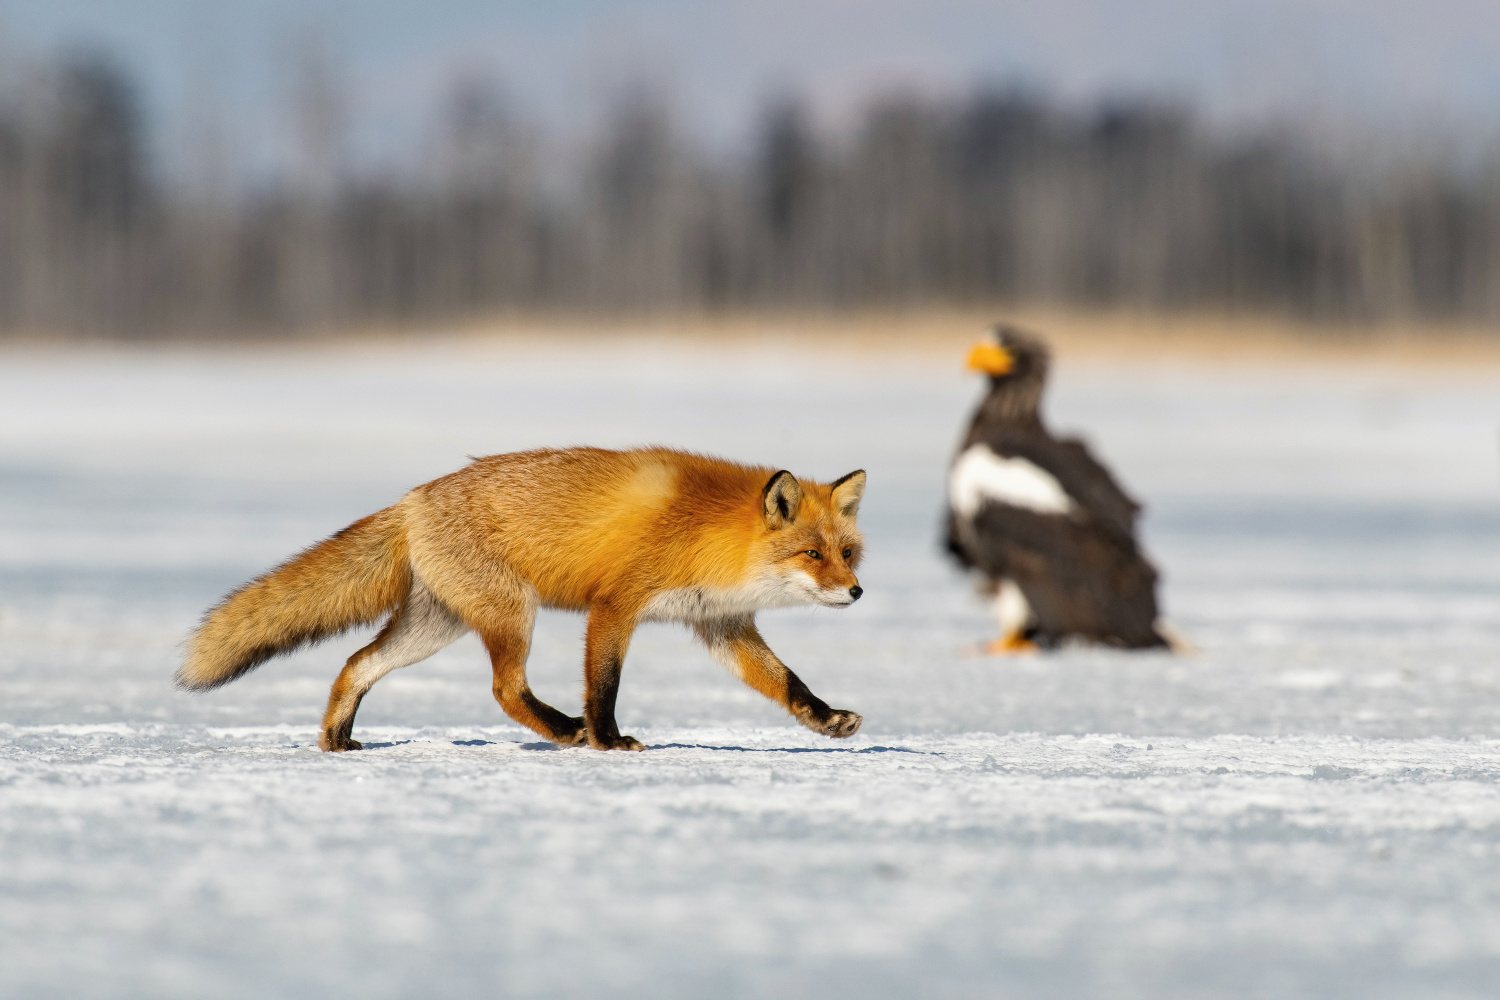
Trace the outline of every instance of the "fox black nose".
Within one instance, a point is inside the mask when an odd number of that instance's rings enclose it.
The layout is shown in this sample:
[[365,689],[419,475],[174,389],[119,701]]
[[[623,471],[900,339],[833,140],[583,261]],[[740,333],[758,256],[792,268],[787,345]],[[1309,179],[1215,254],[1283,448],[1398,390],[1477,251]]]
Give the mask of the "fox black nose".
[[855,585],[848,590],[852,600],[858,600],[861,596],[863,592],[863,588],[859,585]]

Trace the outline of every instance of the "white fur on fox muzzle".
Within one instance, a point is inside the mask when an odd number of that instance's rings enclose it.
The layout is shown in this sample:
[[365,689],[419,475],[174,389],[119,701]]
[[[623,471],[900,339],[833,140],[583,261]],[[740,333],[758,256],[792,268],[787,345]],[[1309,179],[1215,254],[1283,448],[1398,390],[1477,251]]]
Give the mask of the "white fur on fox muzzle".
[[857,599],[848,588],[838,588],[836,589],[820,589],[817,599],[820,604],[831,607],[846,607],[853,604]]

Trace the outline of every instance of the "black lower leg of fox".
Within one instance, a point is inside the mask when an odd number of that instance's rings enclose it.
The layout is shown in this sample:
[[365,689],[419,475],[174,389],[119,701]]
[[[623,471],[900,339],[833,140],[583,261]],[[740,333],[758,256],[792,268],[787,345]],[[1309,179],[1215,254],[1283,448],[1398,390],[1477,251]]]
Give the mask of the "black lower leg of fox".
[[565,746],[576,746],[588,744],[588,734],[585,720],[581,717],[571,717],[535,697],[529,688],[521,695],[533,717],[540,721],[543,728],[538,730],[552,742]]
[[615,717],[615,708],[624,660],[617,655],[606,655],[590,660],[586,668],[586,683],[584,717],[588,742],[595,749],[643,750],[645,746],[633,737],[620,735]]
[[715,659],[749,686],[782,705],[802,724],[815,732],[834,737],[851,737],[860,727],[863,718],[856,712],[832,709],[809,690],[806,684],[771,651],[756,628],[752,615],[718,621],[700,622],[694,625],[695,631]]
[[645,746],[632,737],[620,735],[615,718],[615,707],[624,660],[635,621],[607,605],[601,605],[591,609],[585,637],[585,672],[584,717],[589,745],[597,749],[643,750]]
[[355,715],[364,693],[348,694],[340,692],[337,682],[330,698],[330,706],[325,716],[319,740],[320,749],[337,752],[363,749],[363,744],[351,738]]
[[862,715],[845,710],[834,710],[810,691],[806,684],[792,671],[787,670],[787,704],[795,717],[806,727],[822,734],[835,737],[848,737],[858,731],[862,722]]
[[350,738],[355,715],[362,700],[375,683],[394,670],[417,663],[450,644],[469,629],[450,609],[435,597],[421,579],[414,577],[406,595],[372,642],[351,656],[332,687],[320,738],[322,749],[334,751],[360,749],[361,745]]
[[586,741],[583,720],[578,717],[571,717],[537,698],[529,687],[525,669],[529,646],[530,617],[509,622],[507,626],[495,625],[481,635],[491,659],[493,677],[492,690],[497,703],[511,719],[560,745],[578,745]]
[[383,675],[379,670],[380,663],[372,663],[379,654],[380,649],[393,631],[398,619],[394,617],[372,643],[358,651],[349,659],[332,686],[322,723],[319,744],[324,751],[361,750],[363,745],[351,738],[354,719],[363,698],[378,677]]

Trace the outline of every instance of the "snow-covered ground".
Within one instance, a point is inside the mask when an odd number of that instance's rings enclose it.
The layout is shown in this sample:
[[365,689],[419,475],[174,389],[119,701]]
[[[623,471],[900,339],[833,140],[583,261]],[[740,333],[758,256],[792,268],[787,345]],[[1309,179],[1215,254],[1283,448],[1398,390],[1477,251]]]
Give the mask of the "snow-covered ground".
[[[314,351],[8,352],[0,356],[0,995],[23,997],[530,996],[1481,997],[1500,987],[1500,372],[1087,363],[1060,365],[1049,408],[1056,427],[1084,430],[1142,500],[1170,618],[1202,648],[1193,658],[1083,650],[1013,661],[964,659],[960,648],[990,635],[986,610],[937,550],[943,467],[978,388],[953,359],[887,361],[783,346],[583,345],[551,350],[443,342],[434,345]],[[363,753],[319,754],[314,733],[329,682],[360,637],[348,636],[199,697],[169,687],[178,642],[204,608],[247,577],[474,455],[542,444],[665,442],[827,477],[867,468],[865,599],[852,608],[764,614],[767,639],[824,699],[865,713],[864,731],[846,743],[814,737],[718,669],[681,629],[649,625],[633,644],[620,697],[621,726],[654,747],[644,755],[556,749],[508,722],[489,695],[488,665],[472,638],[379,684],[358,716]],[[547,701],[577,711],[581,620],[544,614],[531,659],[532,684]]]

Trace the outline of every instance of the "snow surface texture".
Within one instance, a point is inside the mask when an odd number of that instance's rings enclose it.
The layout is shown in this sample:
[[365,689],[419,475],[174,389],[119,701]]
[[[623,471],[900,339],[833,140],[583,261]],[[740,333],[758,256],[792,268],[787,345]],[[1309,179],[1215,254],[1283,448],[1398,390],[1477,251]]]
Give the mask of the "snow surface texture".
[[[1496,373],[1290,371],[1265,366],[1060,365],[1048,408],[1056,427],[1083,430],[1148,508],[1146,542],[1163,569],[1167,613],[1202,649],[1194,658],[1081,650],[1019,660],[963,659],[961,647],[992,636],[988,610],[937,550],[946,462],[980,386],[952,364],[894,363],[766,348],[602,347],[559,353],[452,344],[318,352],[22,353],[0,358],[0,991],[15,997],[538,996],[1478,997],[1496,995],[1500,964],[1500,524]],[[198,697],[170,688],[178,643],[204,609],[234,585],[473,455],[551,443],[682,445],[828,478],[867,468],[865,598],[851,609],[765,613],[767,640],[830,703],[865,713],[865,729],[849,742],[815,737],[725,674],[676,626],[645,626],[632,647],[620,694],[621,727],[654,747],[644,755],[556,749],[508,722],[489,695],[488,665],[472,637],[376,686],[355,724],[363,753],[319,754],[315,729],[331,678],[362,636],[347,636]],[[582,620],[544,613],[531,659],[533,685],[548,702],[578,710]]]

